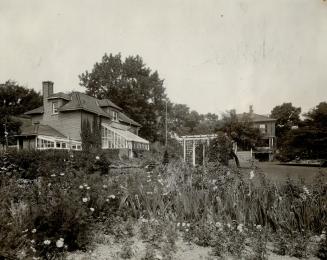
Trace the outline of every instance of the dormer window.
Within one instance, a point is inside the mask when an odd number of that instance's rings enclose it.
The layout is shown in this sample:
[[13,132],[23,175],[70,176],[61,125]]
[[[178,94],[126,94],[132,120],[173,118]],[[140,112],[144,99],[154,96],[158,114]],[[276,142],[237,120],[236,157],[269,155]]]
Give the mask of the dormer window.
[[115,111],[113,111],[113,121],[118,121],[118,113]]
[[52,114],[58,114],[58,102],[56,101],[57,102],[52,102]]

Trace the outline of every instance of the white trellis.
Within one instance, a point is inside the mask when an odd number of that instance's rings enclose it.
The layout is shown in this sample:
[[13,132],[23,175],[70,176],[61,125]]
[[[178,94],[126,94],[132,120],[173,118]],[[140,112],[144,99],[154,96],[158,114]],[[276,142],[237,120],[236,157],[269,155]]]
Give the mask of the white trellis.
[[[179,137],[175,136],[175,138],[183,147],[183,157],[185,162],[191,162],[193,166],[194,165],[196,164],[196,147],[200,145],[201,144],[205,144],[209,145],[210,141],[211,140],[217,137],[217,135],[215,134],[209,134],[207,135],[188,135]],[[204,160],[206,154],[205,145],[203,145],[202,154]]]

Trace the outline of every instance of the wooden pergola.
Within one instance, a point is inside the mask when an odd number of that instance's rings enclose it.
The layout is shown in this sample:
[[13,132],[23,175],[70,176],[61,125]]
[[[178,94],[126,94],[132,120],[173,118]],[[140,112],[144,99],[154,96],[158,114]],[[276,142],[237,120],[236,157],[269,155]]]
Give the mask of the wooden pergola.
[[206,135],[187,135],[179,137],[175,136],[175,138],[183,147],[183,157],[185,162],[191,162],[195,167],[196,161],[196,147],[200,145],[203,145],[202,154],[203,152],[202,156],[203,160],[204,160],[206,153],[205,147],[207,147],[203,144],[205,144],[209,145],[210,141],[211,140],[217,137],[217,135],[215,134],[210,134]]

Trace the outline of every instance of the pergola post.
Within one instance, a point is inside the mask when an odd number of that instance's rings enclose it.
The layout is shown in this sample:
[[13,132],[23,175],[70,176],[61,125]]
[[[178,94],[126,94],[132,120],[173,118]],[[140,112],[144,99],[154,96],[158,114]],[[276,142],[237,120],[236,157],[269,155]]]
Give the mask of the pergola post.
[[193,139],[193,145],[192,149],[193,147],[192,152],[192,158],[193,166],[195,166],[195,142]]
[[186,141],[184,137],[183,142],[183,153],[184,157],[182,158],[184,158],[184,162],[186,162]]

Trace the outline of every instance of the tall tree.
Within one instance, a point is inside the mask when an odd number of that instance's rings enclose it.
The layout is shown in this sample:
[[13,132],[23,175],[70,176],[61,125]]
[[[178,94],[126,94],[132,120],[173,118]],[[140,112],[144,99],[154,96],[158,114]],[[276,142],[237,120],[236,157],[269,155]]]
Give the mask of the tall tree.
[[305,114],[306,119],[302,122],[299,123],[299,127],[296,129],[292,129],[288,131],[285,137],[285,141],[282,147],[281,147],[279,156],[281,160],[291,160],[297,157],[304,159],[322,159],[327,158],[327,102],[322,102]]
[[42,105],[42,97],[39,93],[32,89],[27,88],[19,85],[14,81],[8,80],[4,84],[0,84],[0,115],[19,115],[25,112],[33,109]]
[[254,127],[253,123],[249,116],[243,115],[240,119],[237,115],[235,110],[230,110],[225,113],[220,123],[219,130],[225,132],[232,140],[236,142],[241,149],[250,150],[248,149],[254,148],[261,138],[261,134],[259,129]]
[[277,144],[279,148],[282,147],[288,132],[290,131],[293,126],[298,126],[300,122],[301,107],[295,107],[290,103],[282,103],[284,104],[274,107],[271,113],[270,117],[276,119],[276,130]]
[[101,62],[95,64],[91,72],[86,71],[79,76],[81,86],[85,87],[88,94],[98,98],[108,98],[124,109],[128,116],[132,118],[143,126],[140,131],[140,135],[151,141],[160,140],[164,139],[164,130],[165,100],[167,100],[165,89],[157,71],[152,72],[150,68],[146,66],[140,56],[129,56],[123,62],[120,54],[114,55],[109,55],[105,54],[102,58]]
[[7,80],[4,84],[0,84],[0,144],[6,145],[7,139],[9,145],[15,144],[15,139],[14,135],[19,133],[20,129],[21,123],[17,118],[13,118],[13,116],[21,115],[23,113],[27,111],[35,108],[42,105],[42,98],[40,94],[31,89],[19,85],[14,81]]

